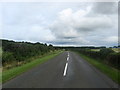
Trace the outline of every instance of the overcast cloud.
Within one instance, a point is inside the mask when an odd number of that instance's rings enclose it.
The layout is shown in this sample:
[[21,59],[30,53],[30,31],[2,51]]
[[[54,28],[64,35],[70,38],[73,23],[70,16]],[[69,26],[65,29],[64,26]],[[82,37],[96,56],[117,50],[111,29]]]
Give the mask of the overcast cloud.
[[25,41],[36,42],[49,43],[54,45],[71,46],[96,45],[94,46],[105,46],[103,45],[110,46],[117,45],[118,43],[118,9],[117,3],[111,2],[93,2],[67,3],[32,3],[26,2],[28,3],[6,3],[2,4],[2,15],[3,19],[2,21],[3,27],[3,31],[2,38],[5,39],[13,40],[18,41]]

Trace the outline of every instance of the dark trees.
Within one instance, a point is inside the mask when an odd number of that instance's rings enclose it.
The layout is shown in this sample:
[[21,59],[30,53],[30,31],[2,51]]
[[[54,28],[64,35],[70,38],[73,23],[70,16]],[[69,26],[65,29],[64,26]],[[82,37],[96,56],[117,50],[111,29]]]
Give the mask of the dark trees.
[[54,50],[54,47],[51,45],[47,46],[47,44],[42,44],[38,42],[37,43],[23,42],[17,42],[5,40],[2,40],[2,51],[3,49],[2,59],[3,65],[5,62],[18,61],[16,62],[24,61],[28,58],[35,56],[42,55],[49,52]]

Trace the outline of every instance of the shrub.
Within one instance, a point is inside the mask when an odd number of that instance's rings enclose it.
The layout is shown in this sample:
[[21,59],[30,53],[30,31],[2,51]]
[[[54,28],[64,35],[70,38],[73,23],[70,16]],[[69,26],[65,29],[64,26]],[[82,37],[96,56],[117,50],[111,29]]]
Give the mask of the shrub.
[[99,51],[100,55],[100,58],[105,59],[106,59],[107,55],[111,54],[109,53],[114,53],[114,51],[112,49],[108,48],[107,48],[100,49],[100,53]]
[[116,67],[116,68],[120,69],[120,60],[119,62],[120,58],[120,53],[110,53],[107,57],[106,59],[107,63],[111,65],[112,66]]
[[35,43],[23,42],[17,42],[5,40],[2,40],[2,48],[4,53],[3,54],[3,61],[2,59],[3,63],[8,62],[14,61],[14,60],[18,62],[22,61],[26,61],[26,59],[27,59],[34,56],[43,55],[46,53],[54,50],[54,47],[51,45],[47,46],[47,44],[37,43],[39,42]]
[[15,59],[12,53],[8,52],[3,52],[2,55],[2,63],[6,63],[5,62],[7,63],[11,61],[15,60]]
[[99,52],[93,51],[92,51],[89,49],[82,49],[76,50],[79,52],[86,55],[96,59],[97,60],[101,60],[105,63],[110,65],[118,69],[120,69],[120,60],[119,62],[120,57],[120,53],[117,53],[112,50],[113,49],[107,48],[102,48],[102,50],[101,48]]

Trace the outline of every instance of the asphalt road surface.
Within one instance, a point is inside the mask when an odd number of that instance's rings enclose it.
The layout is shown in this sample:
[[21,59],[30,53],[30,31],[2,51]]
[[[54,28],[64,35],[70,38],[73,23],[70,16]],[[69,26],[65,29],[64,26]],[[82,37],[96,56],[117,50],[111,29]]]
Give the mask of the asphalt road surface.
[[55,58],[48,61],[24,73],[9,81],[4,84],[3,83],[3,88],[118,88],[118,85],[115,83],[109,78],[94,67],[90,64],[84,60],[78,55],[75,53],[66,51],[55,57]]

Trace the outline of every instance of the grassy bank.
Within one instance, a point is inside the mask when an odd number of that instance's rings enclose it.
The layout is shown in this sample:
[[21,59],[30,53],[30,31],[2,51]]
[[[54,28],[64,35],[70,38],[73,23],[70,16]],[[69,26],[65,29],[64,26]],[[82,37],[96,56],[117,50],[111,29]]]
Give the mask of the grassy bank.
[[57,52],[52,52],[52,53],[45,56],[37,59],[33,61],[28,63],[21,66],[12,68],[13,69],[5,70],[2,74],[2,81],[3,83],[21,74],[22,73],[27,71],[28,70],[29,70],[34,67],[40,64],[41,64],[46,61],[53,58],[62,52],[63,51],[55,51]]
[[103,63],[98,60],[92,58],[82,54],[78,53],[82,58],[86,60],[91,64],[97,68],[102,72],[112,79],[114,81],[120,84],[120,78],[119,80],[120,75],[120,71],[107,65]]

